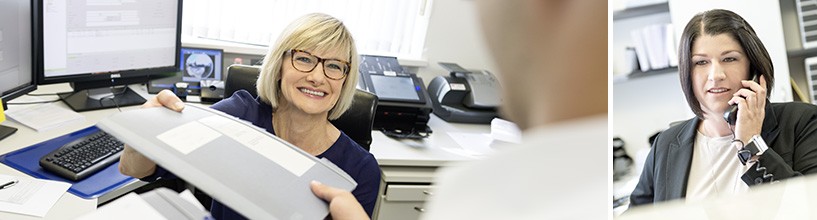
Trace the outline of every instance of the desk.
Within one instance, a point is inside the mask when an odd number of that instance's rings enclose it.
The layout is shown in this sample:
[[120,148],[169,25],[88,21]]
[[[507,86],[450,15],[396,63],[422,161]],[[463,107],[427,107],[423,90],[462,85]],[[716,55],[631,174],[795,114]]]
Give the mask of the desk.
[[[430,137],[418,141],[412,140],[398,140],[387,137],[379,131],[373,131],[373,139],[371,150],[381,167],[383,175],[379,194],[380,198],[375,209],[375,218],[386,219],[416,219],[423,209],[422,205],[431,192],[431,185],[437,168],[457,162],[473,160],[474,158],[449,152],[445,148],[460,148],[456,142],[449,136],[448,132],[476,133],[483,134],[490,133],[490,127],[486,125],[456,124],[446,122],[432,115],[428,123],[434,132]],[[57,129],[39,133],[32,129],[10,120],[2,124],[20,129],[16,133],[0,142],[0,155],[19,149],[75,131],[92,125],[108,115],[118,112],[117,108],[81,112],[86,118],[84,122],[73,124]],[[113,191],[97,199],[88,200],[66,193],[49,212],[45,219],[70,219],[96,209],[98,204],[128,192],[144,184],[138,181]],[[71,91],[68,84],[41,85],[33,94],[48,94]],[[0,174],[23,176],[28,175],[0,163]],[[0,212],[0,219],[37,219],[33,217]],[[144,97],[150,97],[145,86],[131,85],[130,88]],[[122,107],[122,111],[139,108],[138,106]],[[55,104],[68,108],[62,101]],[[386,196],[386,189],[391,189],[390,194]],[[15,108],[15,104],[8,107]]]
[[[3,125],[14,127],[18,129],[16,133],[8,137],[0,142],[0,154],[5,154],[44,141],[57,137],[94,125],[100,120],[108,115],[119,111],[115,108],[82,112],[80,113],[85,116],[85,121],[71,124],[55,129],[42,132],[38,132],[24,125],[18,123],[12,120],[4,121]],[[65,193],[43,219],[71,219],[81,215],[95,210],[98,204],[119,196],[135,189],[145,184],[141,182],[136,181],[104,195],[96,199],[83,199],[70,193]],[[32,94],[52,94],[62,92],[67,92],[72,90],[66,82],[62,84],[44,85],[39,86]],[[19,176],[23,176],[33,178],[24,173],[0,163],[0,174]],[[0,219],[39,219],[31,216],[0,212]],[[145,86],[133,85],[130,88],[143,96],[147,96]],[[54,104],[70,109],[65,103],[60,101]],[[122,107],[122,111],[138,108],[138,106],[130,106],[128,107]],[[45,96],[42,98],[51,99],[56,99],[59,97],[55,96]],[[15,105],[7,106],[11,109],[21,106]]]
[[792,178],[773,184],[766,184],[751,188],[749,192],[733,196],[724,196],[688,203],[682,199],[660,203],[655,205],[645,205],[633,208],[620,216],[620,219],[640,220],[655,219],[710,219],[717,220],[730,219],[743,220],[756,219],[760,220],[775,219],[817,219],[817,211],[812,200],[817,196],[817,191],[814,187],[817,183],[817,174]]
[[420,140],[399,140],[390,138],[378,131],[373,132],[373,139],[370,151],[376,158],[382,170],[382,178],[379,192],[379,196],[372,219],[418,219],[421,213],[425,211],[424,204],[426,199],[433,195],[433,183],[434,175],[439,167],[455,165],[459,162],[474,160],[474,158],[453,153],[445,148],[460,148],[447,132],[457,132],[481,134],[490,134],[490,127],[486,125],[463,124],[446,122],[432,114],[427,125],[432,128],[433,133],[430,137]]

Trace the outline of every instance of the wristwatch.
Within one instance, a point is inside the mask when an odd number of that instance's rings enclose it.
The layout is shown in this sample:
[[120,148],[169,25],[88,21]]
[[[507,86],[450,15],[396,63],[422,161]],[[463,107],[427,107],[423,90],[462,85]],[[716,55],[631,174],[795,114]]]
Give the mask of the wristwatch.
[[744,166],[753,156],[759,156],[763,154],[768,148],[767,144],[765,142],[760,135],[753,135],[748,144],[745,145],[742,149],[738,151],[738,157]]

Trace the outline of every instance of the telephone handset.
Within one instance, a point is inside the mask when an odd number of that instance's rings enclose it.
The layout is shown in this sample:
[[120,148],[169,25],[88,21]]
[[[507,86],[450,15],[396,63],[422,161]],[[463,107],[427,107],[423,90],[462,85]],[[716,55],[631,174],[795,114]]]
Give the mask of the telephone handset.
[[[724,114],[723,116],[726,121],[729,125],[735,125],[737,120],[737,116],[738,106],[737,104],[731,104],[729,108]],[[754,74],[754,76],[751,81],[759,82],[758,78],[759,74]]]

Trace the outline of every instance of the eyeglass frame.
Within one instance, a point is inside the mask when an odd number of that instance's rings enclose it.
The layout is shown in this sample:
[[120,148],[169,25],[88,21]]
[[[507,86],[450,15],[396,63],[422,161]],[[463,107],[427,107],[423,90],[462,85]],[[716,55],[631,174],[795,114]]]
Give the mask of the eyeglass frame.
[[[348,75],[351,68],[351,63],[349,62],[337,59],[325,59],[312,54],[306,51],[302,50],[295,49],[291,49],[286,52],[290,55],[290,63],[293,68],[301,72],[306,73],[313,71],[319,64],[324,65],[323,72],[325,77],[334,80],[342,80]],[[317,58],[318,62],[310,69],[305,71],[301,70],[297,67],[294,62],[294,52],[300,52],[305,53],[313,57]],[[329,76],[326,72],[325,62],[324,61],[328,60],[337,61],[347,65],[343,72],[343,76],[339,78],[334,78]]]

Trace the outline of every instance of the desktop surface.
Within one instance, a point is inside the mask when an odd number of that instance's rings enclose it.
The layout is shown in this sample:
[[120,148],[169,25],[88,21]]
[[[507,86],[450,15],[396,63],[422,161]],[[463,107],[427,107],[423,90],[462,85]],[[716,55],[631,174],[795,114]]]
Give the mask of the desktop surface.
[[683,199],[651,205],[646,205],[632,208],[617,218],[630,220],[651,219],[738,219],[742,220],[755,219],[761,220],[772,219],[817,219],[817,210],[814,206],[813,198],[817,197],[817,191],[814,187],[817,183],[817,175],[808,175],[800,177],[792,178],[779,182],[752,187],[750,191],[739,195],[718,197],[695,202],[687,202]]
[[[94,125],[97,121],[118,110],[114,108],[102,110],[84,112],[82,113],[86,118],[84,121],[66,125],[61,128],[38,132],[13,120],[8,120],[2,123],[20,129],[16,133],[0,141],[0,154],[4,154],[70,133]],[[43,219],[71,219],[95,210],[99,199],[83,199],[70,193],[65,193]],[[55,84],[42,86],[32,93],[39,94],[53,94],[72,90],[68,84]],[[20,171],[5,165],[0,165],[0,174],[12,175],[27,178],[34,178]],[[0,212],[0,219],[41,219],[35,217],[9,213]],[[54,105],[59,105],[64,108],[70,108],[62,102],[55,102]],[[122,107],[123,111],[133,108],[139,108],[136,106],[130,107]],[[9,105],[10,109],[22,106]],[[58,97],[54,94],[53,98]]]
[[[419,140],[400,140],[387,137],[379,131],[372,131],[373,140],[370,152],[374,155],[381,167],[388,167],[392,170],[407,170],[401,179],[417,179],[422,177],[423,181],[428,181],[436,167],[446,166],[452,163],[474,160],[479,158],[458,153],[461,148],[456,140],[448,133],[464,133],[485,135],[490,134],[490,127],[486,125],[463,124],[446,122],[432,115],[428,123],[436,132],[429,137]],[[85,117],[84,121],[66,125],[60,128],[39,132],[9,119],[2,125],[10,125],[20,129],[17,133],[4,140],[0,141],[0,154],[4,154],[95,125],[99,120],[119,111],[115,108],[81,112]],[[102,196],[98,199],[83,199],[67,192],[49,212],[45,219],[69,219],[95,210],[99,201],[111,199],[111,195]],[[68,83],[40,86],[33,94],[53,94],[72,90]],[[0,174],[5,174],[32,178],[24,173],[7,166],[0,164]],[[129,85],[131,89],[146,98],[150,96],[145,85]],[[37,219],[32,217],[8,213],[0,213],[0,219]],[[123,194],[138,187],[129,185],[126,189],[118,189],[116,193]],[[121,107],[122,111],[139,108],[139,106]],[[69,108],[65,103],[60,102],[53,103],[64,108]],[[15,108],[14,104],[9,108]],[[420,170],[424,172],[414,172]]]

